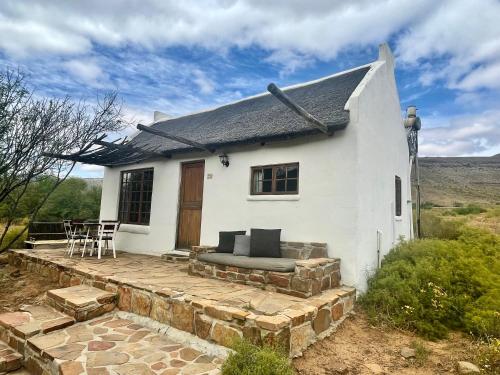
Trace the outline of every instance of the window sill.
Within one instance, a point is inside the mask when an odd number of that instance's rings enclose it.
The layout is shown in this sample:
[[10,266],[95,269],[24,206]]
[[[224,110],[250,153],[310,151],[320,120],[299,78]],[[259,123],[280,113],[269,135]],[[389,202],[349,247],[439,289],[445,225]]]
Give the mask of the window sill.
[[300,199],[300,195],[251,195],[247,196],[247,201],[299,201]]
[[150,230],[150,226],[143,225],[125,224],[121,224],[119,230],[117,231],[122,232],[123,232],[139,234],[149,234]]

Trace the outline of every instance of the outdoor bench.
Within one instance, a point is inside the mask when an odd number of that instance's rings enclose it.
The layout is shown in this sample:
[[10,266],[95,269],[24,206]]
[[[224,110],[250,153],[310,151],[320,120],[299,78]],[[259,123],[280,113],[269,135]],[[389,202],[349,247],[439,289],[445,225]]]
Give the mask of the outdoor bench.
[[304,298],[316,295],[327,289],[335,288],[340,286],[340,259],[328,258],[326,244],[320,243],[286,242],[281,241],[281,258],[236,256],[231,253],[216,253],[214,246],[193,246],[190,253],[189,268],[189,273],[193,275],[250,285],[269,290]]

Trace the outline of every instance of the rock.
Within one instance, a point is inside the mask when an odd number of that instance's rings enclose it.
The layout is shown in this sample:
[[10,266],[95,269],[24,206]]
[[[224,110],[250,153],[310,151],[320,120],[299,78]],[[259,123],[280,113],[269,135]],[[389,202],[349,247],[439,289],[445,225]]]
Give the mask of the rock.
[[270,331],[277,331],[282,328],[290,324],[290,318],[280,315],[271,316],[263,315],[259,315],[256,320],[256,324],[260,327]]
[[195,317],[195,332],[197,336],[203,339],[205,339],[209,336],[211,327],[212,326],[212,322],[209,318],[204,315],[200,314],[196,314]]
[[319,334],[329,328],[329,327],[331,323],[331,312],[327,309],[322,309],[320,310],[319,310],[317,315],[313,322],[313,328],[317,335],[318,334]]
[[335,321],[336,321],[342,318],[342,317],[344,313],[343,304],[341,301],[333,305],[333,306],[331,310],[332,319]]
[[480,373],[480,369],[475,365],[469,362],[464,361],[460,361],[457,363],[457,367],[458,373],[463,374],[469,374]]
[[194,333],[194,311],[193,307],[184,303],[174,303],[172,306],[172,319],[171,324],[174,328],[191,333]]
[[67,361],[68,362],[63,362],[60,366],[59,370],[61,375],[78,375],[84,373],[85,373],[81,362]]
[[233,344],[234,340],[242,337],[239,331],[231,327],[218,323],[216,323],[212,331],[212,339],[217,343],[223,346],[229,347]]
[[101,341],[90,341],[88,344],[88,351],[104,351],[114,347],[116,344],[115,342]]
[[401,356],[405,358],[405,359],[414,358],[416,357],[416,353],[415,349],[414,349],[407,347],[403,347],[400,352]]
[[139,291],[134,289],[132,292],[131,307],[132,312],[139,315],[149,317],[151,309],[151,299],[149,294]]
[[380,365],[373,363],[364,364],[364,366],[368,368],[373,374],[383,374],[384,372],[384,371]]
[[195,358],[199,357],[202,353],[198,351],[191,348],[184,348],[180,350],[180,358],[188,362],[193,361]]
[[98,367],[112,365],[120,365],[128,362],[129,357],[126,353],[114,352],[104,352],[98,351],[100,352],[89,352],[87,355],[87,367]]
[[164,324],[170,324],[172,316],[171,305],[164,299],[160,297],[154,297],[151,312],[151,317],[152,319]]
[[303,350],[304,350],[313,342],[315,335],[310,323],[305,324],[291,329],[290,346],[290,351],[292,356],[297,356],[301,354]]

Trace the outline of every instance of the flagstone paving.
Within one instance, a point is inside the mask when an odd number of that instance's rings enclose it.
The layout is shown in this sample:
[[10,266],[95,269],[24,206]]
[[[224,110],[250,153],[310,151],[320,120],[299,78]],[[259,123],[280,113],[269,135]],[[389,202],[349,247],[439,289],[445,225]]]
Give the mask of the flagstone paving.
[[[237,337],[243,337],[259,345],[265,343],[280,346],[292,356],[300,355],[309,345],[331,333],[352,309],[355,299],[355,289],[347,287],[329,289],[314,297],[302,298],[261,289],[254,286],[189,275],[187,265],[179,263],[168,263],[155,256],[126,253],[119,253],[117,258],[107,257],[99,260],[94,257],[67,258],[64,250],[39,249],[35,250],[11,250],[9,257],[10,264],[44,275],[66,288],[82,284],[118,295],[117,309],[145,317],[196,336],[205,341],[228,347]],[[62,290],[58,294],[69,295]]]
[[255,312],[267,315],[274,315],[289,308],[308,304],[307,299],[266,291],[252,286],[192,276],[187,273],[187,265],[176,263],[169,263],[162,261],[160,257],[119,252],[116,259],[111,256],[107,256],[99,260],[95,257],[75,258],[67,258],[63,249],[38,249],[36,250],[15,250],[15,252],[30,255],[66,267],[73,269],[79,274],[97,276],[104,280],[130,285],[152,291],[166,291],[204,299],[224,305],[246,309],[250,308]]
[[154,332],[130,320],[120,318],[114,315],[100,317],[90,321],[78,323],[70,327],[46,335],[34,337],[28,340],[28,344],[37,356],[47,363],[56,362],[60,375],[95,374],[153,374],[172,375],[219,374],[219,370],[222,360],[216,357],[207,355],[192,348],[181,345],[166,336]]

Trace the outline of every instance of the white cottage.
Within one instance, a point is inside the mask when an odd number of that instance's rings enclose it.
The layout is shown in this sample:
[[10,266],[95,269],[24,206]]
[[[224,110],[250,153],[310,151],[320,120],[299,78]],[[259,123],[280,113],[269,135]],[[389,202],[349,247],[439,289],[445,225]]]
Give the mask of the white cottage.
[[369,64],[313,81],[283,89],[288,98],[326,126],[326,133],[268,92],[213,109],[180,117],[155,121],[149,127],[154,133],[142,131],[125,146],[110,147],[79,160],[106,166],[105,170],[100,215],[102,219],[118,219],[122,222],[117,238],[117,248],[123,251],[159,255],[171,250],[200,244],[217,245],[219,231],[246,230],[253,228],[281,228],[283,241],[327,242],[329,256],[341,259],[342,283],[364,290],[367,274],[376,268],[381,259],[397,242],[400,237],[410,238],[412,231],[409,152],[394,74],[394,60],[388,45],[381,45],[378,60]]

